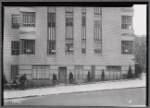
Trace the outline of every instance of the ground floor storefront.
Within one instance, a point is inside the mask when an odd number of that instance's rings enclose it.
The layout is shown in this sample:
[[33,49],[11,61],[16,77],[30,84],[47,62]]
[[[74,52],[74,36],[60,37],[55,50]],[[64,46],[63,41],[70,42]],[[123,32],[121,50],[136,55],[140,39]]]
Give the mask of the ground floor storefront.
[[[26,74],[27,75],[27,79],[32,80],[38,80],[38,81],[42,80],[42,82],[45,80],[52,81],[53,79],[54,74],[56,75],[57,83],[62,84],[60,83],[64,84],[69,83],[70,73],[74,74],[73,75],[73,83],[81,83],[88,82],[88,77],[90,77],[90,81],[94,81],[109,80],[116,80],[123,79],[127,78],[129,69],[130,66],[128,65],[121,66],[121,65],[84,65],[66,65],[68,66],[60,65],[11,65],[10,76],[10,80],[14,80],[16,77],[16,76],[20,77],[21,75]],[[134,66],[131,66],[132,73],[134,74]]]

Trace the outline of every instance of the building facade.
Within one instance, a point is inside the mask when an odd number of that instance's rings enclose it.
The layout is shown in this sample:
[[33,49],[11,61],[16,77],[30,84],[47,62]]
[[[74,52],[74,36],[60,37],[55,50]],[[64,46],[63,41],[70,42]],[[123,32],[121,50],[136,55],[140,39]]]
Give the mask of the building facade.
[[87,75],[89,71],[91,74],[91,79],[95,80],[97,79],[101,79],[102,70],[104,70],[106,80],[121,79],[126,76],[130,65],[134,73],[134,56],[133,52],[132,45],[134,38],[134,32],[132,24],[133,10],[132,6],[128,8],[118,7],[9,7],[4,7],[4,38],[3,57],[4,61],[3,68],[6,78],[10,81],[14,79],[16,75],[22,76],[25,72],[28,79],[36,80],[45,79],[52,79],[52,75],[55,73],[58,77],[59,83],[67,83],[70,71],[72,72],[75,80],[75,82],[83,82],[87,80]]

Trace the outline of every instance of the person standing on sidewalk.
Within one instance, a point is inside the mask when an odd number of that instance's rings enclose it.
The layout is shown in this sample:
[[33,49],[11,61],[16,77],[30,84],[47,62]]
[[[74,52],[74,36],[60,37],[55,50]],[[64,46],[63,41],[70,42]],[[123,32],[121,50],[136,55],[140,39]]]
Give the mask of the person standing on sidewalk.
[[73,82],[73,76],[72,72],[70,72],[69,77],[70,84],[74,83]]
[[24,90],[25,88],[26,80],[27,82],[26,74],[25,74],[21,76],[19,80],[20,84],[20,88]]

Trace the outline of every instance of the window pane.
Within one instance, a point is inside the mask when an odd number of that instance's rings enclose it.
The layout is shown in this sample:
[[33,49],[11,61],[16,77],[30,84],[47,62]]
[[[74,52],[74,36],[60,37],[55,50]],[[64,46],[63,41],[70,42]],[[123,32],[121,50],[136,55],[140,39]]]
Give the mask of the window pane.
[[20,15],[18,14],[12,14],[12,28],[17,29],[19,28],[20,22]]
[[73,46],[73,8],[71,7],[66,7],[66,52],[69,53],[73,53],[73,49],[74,51]]
[[35,27],[35,12],[22,12],[22,26],[25,27]]
[[21,40],[22,42],[22,54],[35,54],[35,40]]
[[14,55],[18,55],[19,53],[19,41],[12,41],[11,44],[11,54]]
[[133,54],[133,42],[131,41],[122,41],[122,54]]
[[122,16],[122,29],[132,29],[132,16]]
[[19,75],[18,71],[19,73],[18,69],[18,65],[12,65],[11,68],[11,78],[12,80],[16,78],[15,77]]
[[35,79],[48,79],[49,77],[49,66],[33,66],[32,69],[32,78]]

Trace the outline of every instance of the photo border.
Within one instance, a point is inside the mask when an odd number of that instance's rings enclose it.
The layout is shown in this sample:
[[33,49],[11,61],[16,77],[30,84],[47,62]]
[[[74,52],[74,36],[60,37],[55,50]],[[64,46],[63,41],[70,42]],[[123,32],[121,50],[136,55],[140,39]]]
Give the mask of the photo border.
[[[1,97],[2,97],[0,101],[2,107],[7,107],[2,105],[3,105],[3,86],[2,88],[3,79],[2,81],[3,75],[3,41],[4,37],[3,36],[3,31],[4,21],[3,23],[4,17],[4,6],[37,6],[38,3],[38,6],[86,6],[95,6],[110,7],[122,7],[131,6],[133,4],[147,4],[147,37],[146,35],[147,41],[147,73],[146,80],[147,78],[146,85],[147,86],[146,91],[147,97],[146,102],[146,106],[149,107],[149,101],[148,97],[150,97],[149,94],[149,65],[149,40],[149,15],[150,9],[149,4],[149,0],[142,0],[144,1],[138,0],[126,1],[124,0],[105,0],[93,0],[91,3],[91,0],[33,0],[30,2],[27,0],[0,0],[0,7],[1,15],[0,13],[1,18],[1,22],[0,24],[1,28],[0,32],[1,34],[0,43],[2,46],[0,50],[2,52],[0,53],[1,59],[0,67],[1,73],[1,78],[0,76],[1,83],[0,81],[1,88],[0,93],[1,91]],[[29,108],[38,107],[66,107],[77,107],[75,106],[27,106],[29,105],[25,106],[24,105],[22,106],[18,105],[14,106],[13,104],[13,107],[14,108],[19,107],[17,108],[24,107],[31,107]],[[84,106],[89,108],[94,107],[98,107],[96,106]],[[111,106],[97,106],[100,107],[109,107]],[[47,2],[52,3],[52,4],[47,5]],[[100,5],[96,4],[99,2],[102,4]],[[111,107],[116,107],[119,108],[119,106],[113,106]],[[8,107],[10,107],[11,108],[12,106],[7,106]],[[77,106],[80,107],[82,106]]]

